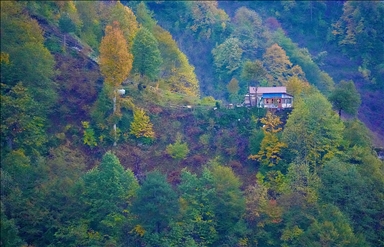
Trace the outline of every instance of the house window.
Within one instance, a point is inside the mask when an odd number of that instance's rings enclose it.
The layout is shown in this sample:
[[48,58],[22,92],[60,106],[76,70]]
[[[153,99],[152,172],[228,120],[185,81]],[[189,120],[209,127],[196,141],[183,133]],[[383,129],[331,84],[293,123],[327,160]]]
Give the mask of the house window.
[[292,99],[288,98],[286,100],[285,98],[285,103],[290,104],[291,104],[291,100]]
[[266,104],[269,104],[269,99],[266,99]]

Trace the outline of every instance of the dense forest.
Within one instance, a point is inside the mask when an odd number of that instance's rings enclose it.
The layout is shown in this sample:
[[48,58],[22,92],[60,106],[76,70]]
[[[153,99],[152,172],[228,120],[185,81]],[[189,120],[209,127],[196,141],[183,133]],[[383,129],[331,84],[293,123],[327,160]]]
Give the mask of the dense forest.
[[[1,178],[1,246],[269,246],[384,246],[384,164],[382,156],[384,137],[384,2],[376,1],[165,1],[1,1]],[[243,102],[249,86],[285,86],[294,99],[292,109],[276,110],[244,106]]]

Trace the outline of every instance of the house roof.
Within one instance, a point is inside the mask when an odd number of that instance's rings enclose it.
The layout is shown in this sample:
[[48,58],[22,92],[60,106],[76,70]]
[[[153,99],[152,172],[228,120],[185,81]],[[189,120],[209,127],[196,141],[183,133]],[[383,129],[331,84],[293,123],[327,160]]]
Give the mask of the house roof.
[[249,91],[251,94],[255,94],[272,93],[286,93],[286,87],[284,86],[280,86],[282,87],[249,87]]
[[264,98],[293,98],[293,96],[289,94],[285,93],[263,93],[262,96]]

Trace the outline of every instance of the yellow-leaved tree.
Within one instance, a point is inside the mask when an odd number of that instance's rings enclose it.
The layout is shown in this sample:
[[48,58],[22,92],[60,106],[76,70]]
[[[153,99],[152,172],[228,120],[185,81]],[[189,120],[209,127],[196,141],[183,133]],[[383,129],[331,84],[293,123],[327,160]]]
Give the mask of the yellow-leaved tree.
[[153,125],[150,121],[149,115],[148,117],[145,112],[142,108],[136,108],[134,111],[134,119],[130,127],[130,134],[134,135],[137,138],[143,137],[147,138],[152,139],[156,136],[153,130]]
[[127,78],[132,68],[133,56],[128,49],[127,44],[122,31],[121,31],[119,22],[115,21],[112,26],[108,25],[105,30],[105,35],[102,39],[100,46],[100,55],[99,59],[100,69],[103,76],[107,85],[113,88],[120,86],[123,81]]
[[139,29],[139,25],[133,12],[130,8],[117,1],[113,7],[112,6],[111,11],[109,17],[109,22],[112,23],[117,20],[119,20],[119,22],[120,28],[127,42],[127,43],[129,50],[132,46],[134,37]]
[[128,76],[132,68],[133,56],[128,49],[127,43],[120,28],[119,22],[115,21],[112,26],[108,25],[105,30],[105,35],[102,39],[100,46],[100,62],[99,60],[101,74],[102,74],[105,80],[104,87],[106,90],[108,98],[113,98],[113,114],[109,118],[114,124],[113,128],[114,130],[114,145],[116,145],[117,137],[117,131],[116,124],[122,117],[120,110],[120,101],[118,91],[117,93],[118,88]]
[[286,85],[289,75],[292,64],[284,49],[277,44],[273,44],[272,46],[267,49],[263,56],[263,60],[264,66],[267,72],[267,77],[269,86],[275,85],[277,86]]
[[267,165],[271,167],[275,166],[281,159],[279,155],[281,149],[287,146],[285,143],[279,141],[277,134],[283,129],[279,125],[283,124],[278,116],[274,115],[270,112],[267,112],[266,117],[262,118],[261,121],[264,125],[263,127],[264,137],[261,143],[260,151],[255,155],[250,155],[248,159],[256,160],[260,161],[263,165]]
[[309,93],[309,92],[311,88],[308,82],[305,81],[296,76],[292,76],[294,77],[289,78],[287,84],[286,83],[287,91],[287,92],[295,97],[295,100]]

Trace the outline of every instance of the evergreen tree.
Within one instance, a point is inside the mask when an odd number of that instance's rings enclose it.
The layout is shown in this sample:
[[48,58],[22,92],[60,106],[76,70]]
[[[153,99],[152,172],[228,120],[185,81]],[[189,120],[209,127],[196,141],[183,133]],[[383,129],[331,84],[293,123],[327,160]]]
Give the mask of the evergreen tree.
[[157,22],[153,17],[154,13],[148,9],[146,3],[144,2],[140,2],[136,7],[136,14],[138,22],[141,24],[151,32],[152,32],[154,27],[156,26],[156,22]]
[[102,19],[98,12],[100,6],[102,2],[98,3],[86,1],[76,1],[76,7],[78,11],[80,19],[83,25],[79,29],[79,37],[87,43],[93,50],[98,51],[99,47],[103,34]]
[[216,227],[217,223],[214,212],[214,205],[211,200],[215,194],[215,189],[212,187],[213,179],[211,172],[204,170],[200,178],[196,175],[189,172],[188,170],[184,169],[181,174],[181,182],[178,187],[180,191],[180,207],[181,215],[183,225],[182,226],[186,234],[192,237],[197,246],[203,246],[212,245],[218,238]]
[[133,72],[138,73],[141,77],[146,76],[151,80],[155,80],[158,76],[162,62],[161,54],[158,46],[158,42],[149,30],[142,26],[137,33],[135,37],[133,42],[132,53],[134,57],[133,64]]
[[1,246],[10,247],[16,247],[23,246],[24,244],[22,240],[19,236],[18,230],[15,224],[13,219],[8,219],[5,213],[3,202],[1,202],[1,208],[0,206],[1,213],[0,217],[1,217],[0,225],[1,233],[1,238],[0,242]]
[[78,186],[81,194],[80,199],[81,204],[80,208],[82,215],[80,220],[75,221],[75,226],[83,221],[89,222],[86,230],[95,232],[95,233],[109,236],[113,241],[121,241],[124,235],[123,229],[129,224],[128,220],[130,216],[127,212],[128,207],[131,203],[139,187],[138,183],[132,171],[124,169],[115,155],[108,151],[104,156],[99,166],[87,172],[82,178]]
[[137,216],[137,225],[140,225],[145,231],[145,236],[151,239],[151,234],[162,234],[175,218],[179,210],[178,202],[176,193],[168,183],[165,176],[158,171],[148,173],[145,180],[140,188],[137,192],[137,197],[132,206],[132,212]]

